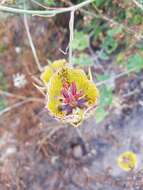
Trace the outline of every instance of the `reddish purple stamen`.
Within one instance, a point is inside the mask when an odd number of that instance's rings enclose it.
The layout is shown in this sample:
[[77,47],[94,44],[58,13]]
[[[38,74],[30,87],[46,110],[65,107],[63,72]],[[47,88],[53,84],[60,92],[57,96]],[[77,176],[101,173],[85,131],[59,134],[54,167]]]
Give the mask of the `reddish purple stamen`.
[[86,107],[85,102],[86,104],[86,99],[82,96],[84,95],[82,91],[78,92],[77,91],[76,83],[77,82],[73,81],[70,86],[67,82],[63,82],[63,88],[61,92],[63,97],[64,97],[62,108],[63,111],[67,111],[66,112],[67,115],[73,112],[71,111],[76,107],[82,108]]
[[65,89],[66,88],[62,89],[62,95],[63,95],[65,99],[69,99],[69,95],[67,90]]
[[76,87],[76,83],[74,82],[72,82],[71,87],[71,91],[73,96],[76,96],[77,88]]

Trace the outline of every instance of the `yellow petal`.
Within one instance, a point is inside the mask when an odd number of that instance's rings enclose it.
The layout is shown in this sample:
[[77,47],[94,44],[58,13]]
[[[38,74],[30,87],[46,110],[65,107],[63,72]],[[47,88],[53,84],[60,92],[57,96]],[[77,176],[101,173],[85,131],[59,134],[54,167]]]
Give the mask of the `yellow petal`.
[[45,69],[43,73],[42,72],[40,79],[41,77],[41,79],[44,83],[46,86],[49,80],[53,74],[53,70],[50,66],[46,66],[48,67],[45,67]]
[[54,73],[58,71],[60,69],[67,64],[66,61],[67,60],[61,59],[61,60],[57,60],[55,61],[50,65],[45,67],[44,71],[41,75],[41,77],[40,77],[42,81],[43,81],[46,86],[47,84]]
[[52,68],[56,71],[60,69],[66,65],[67,63],[65,59],[62,59],[54,61],[51,65]]
[[118,166],[125,171],[128,171],[126,172],[133,170],[137,165],[137,157],[135,153],[130,151],[126,151],[128,152],[125,152],[120,155],[119,156],[117,160]]
[[97,101],[98,98],[99,100],[99,92],[95,84],[91,81],[90,81],[86,75],[83,70],[79,69],[70,69],[72,68],[68,69],[68,77],[70,84],[74,81],[76,81],[76,82],[78,89],[78,90],[82,90],[83,91],[85,95],[88,100],[88,102],[90,105],[94,105]]

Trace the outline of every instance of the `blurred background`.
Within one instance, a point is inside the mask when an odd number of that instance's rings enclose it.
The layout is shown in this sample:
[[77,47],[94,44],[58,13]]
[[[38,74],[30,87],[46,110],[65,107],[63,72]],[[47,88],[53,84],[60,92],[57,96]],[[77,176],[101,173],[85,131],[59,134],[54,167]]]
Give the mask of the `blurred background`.
[[[85,2],[81,0],[29,0],[25,1],[25,6],[23,0],[1,0],[0,3],[0,190],[114,190],[143,190],[143,124],[142,120],[143,116],[143,11],[143,0],[95,0],[91,3],[83,7],[75,12],[74,29],[74,38],[72,43],[73,55],[72,59],[74,68],[82,68],[88,75],[88,69],[91,68],[93,79],[100,91],[100,103],[94,115],[83,123],[79,129],[80,133],[73,127],[59,123],[49,116],[45,108],[45,97],[37,90],[33,84],[40,77],[40,72],[35,61],[28,39],[24,21],[24,15],[20,14],[1,11],[3,6],[21,9],[38,10],[42,10],[54,8],[68,7]],[[51,63],[55,60],[63,58],[68,60],[68,48],[70,32],[69,28],[70,12],[68,12],[49,17],[41,15],[26,15],[27,22],[40,64],[43,67]],[[138,161],[136,168],[132,171],[126,172],[119,167],[116,161],[119,155],[126,151],[132,151],[137,155]],[[52,130],[59,125],[59,129]]]

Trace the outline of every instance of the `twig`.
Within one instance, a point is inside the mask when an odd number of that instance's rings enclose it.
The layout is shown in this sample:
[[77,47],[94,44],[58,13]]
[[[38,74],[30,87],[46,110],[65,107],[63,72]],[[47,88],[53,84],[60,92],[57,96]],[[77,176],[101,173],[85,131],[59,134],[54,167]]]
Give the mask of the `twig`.
[[[8,112],[23,105],[23,104],[33,101],[35,101],[35,98],[27,98],[24,100],[19,102],[12,105],[8,107],[7,107],[1,111],[0,112],[0,116],[1,116],[7,112]],[[36,100],[37,102],[37,99]]]
[[41,72],[43,69],[40,64],[36,51],[35,47],[33,43],[29,28],[26,14],[24,14],[24,23],[27,34],[27,38],[28,36],[29,43],[31,47],[34,58],[37,65],[39,71]]
[[9,97],[23,100],[28,99],[29,98],[34,100],[32,101],[36,101],[43,102],[45,101],[41,98],[33,97],[28,97],[20,95],[19,95],[12,93],[6,91],[0,90],[0,95],[1,95]]
[[89,4],[95,0],[87,0],[83,2],[73,6],[65,8],[58,9],[48,10],[29,10],[14,8],[1,5],[0,6],[0,10],[2,11],[14,13],[23,14],[38,15],[38,14],[43,15],[54,15],[63,13],[72,11],[73,10],[77,10]]
[[127,98],[138,93],[139,93],[139,89],[136,89],[134,90],[122,95],[122,98],[126,99]]
[[136,7],[137,6],[141,9],[143,10],[143,5],[138,2],[139,1],[133,0],[132,0],[135,5],[136,3]]
[[84,139],[80,129],[79,128],[75,128],[77,133],[81,139]]
[[132,68],[134,69],[130,69],[128,72],[128,70],[118,74],[114,77],[112,78],[106,79],[100,82],[96,83],[97,86],[100,86],[108,83],[109,81],[119,79],[119,78],[124,76],[132,72],[136,71],[136,68]]
[[88,72],[90,81],[93,81],[93,75],[92,77],[91,67],[89,65]]
[[38,14],[34,14],[31,16],[36,16],[48,18],[55,16],[57,14],[47,15],[42,15]]
[[19,95],[11,93],[6,91],[0,90],[0,95],[7,96],[8,97],[12,97],[18,99],[25,99],[27,97]]
[[63,50],[60,48],[59,47],[59,51],[65,55],[67,55],[69,49],[69,45],[68,45],[65,50]]
[[23,105],[23,104],[27,103],[31,101],[39,102],[43,103],[45,101],[43,99],[34,97],[28,97],[20,95],[18,95],[5,91],[0,90],[0,95],[7,96],[8,97],[12,97],[18,99],[22,99],[22,101],[14,104],[11,106],[7,107],[1,111],[0,112],[0,116],[1,116],[5,113],[12,110],[13,109]]
[[71,10],[70,17],[69,28],[70,32],[69,47],[69,65],[72,66],[72,45],[74,34],[74,16],[75,10],[73,10],[72,12]]

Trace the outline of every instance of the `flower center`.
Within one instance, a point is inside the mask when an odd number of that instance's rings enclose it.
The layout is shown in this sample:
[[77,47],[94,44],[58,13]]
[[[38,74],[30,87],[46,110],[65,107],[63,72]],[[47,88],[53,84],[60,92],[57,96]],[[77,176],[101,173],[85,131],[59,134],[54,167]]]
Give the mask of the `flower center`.
[[128,157],[123,157],[122,161],[125,163],[127,163],[127,164],[131,162],[131,159]]
[[70,86],[65,80],[63,83],[63,87],[61,92],[63,100],[62,103],[62,111],[66,111],[66,113],[67,115],[71,113],[72,113],[73,109],[77,108],[75,107],[80,108],[82,109],[87,106],[85,104],[86,102],[86,100],[82,91],[77,92],[77,87],[75,81],[72,82]]

